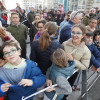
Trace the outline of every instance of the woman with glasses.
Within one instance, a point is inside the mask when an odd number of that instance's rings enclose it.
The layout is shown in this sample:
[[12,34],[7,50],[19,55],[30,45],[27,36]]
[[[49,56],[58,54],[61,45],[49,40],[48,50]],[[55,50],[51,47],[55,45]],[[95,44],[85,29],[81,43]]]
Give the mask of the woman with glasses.
[[35,35],[36,34],[38,30],[37,29],[37,24],[40,19],[40,14],[35,14],[34,18],[34,22],[33,20],[30,30],[30,42],[32,43],[33,40]]
[[[63,48],[67,53],[67,54],[69,57],[69,59],[72,59],[73,58],[75,62],[75,67],[80,70],[84,70],[88,69],[90,61],[91,55],[90,51],[86,45],[85,44],[83,40],[86,32],[86,27],[84,25],[80,24],[77,24],[73,26],[71,30],[71,39],[70,39],[67,41],[66,41],[62,44]],[[70,83],[73,89],[73,91],[78,90],[80,90],[79,86],[78,88],[79,81],[75,81],[78,79],[76,79],[79,74],[77,73],[75,73],[69,80]],[[81,71],[78,72],[81,73]],[[73,52],[72,54],[70,53]],[[64,98],[63,100],[65,100]]]
[[38,30],[36,34],[35,35],[34,40],[38,39],[43,31],[44,30],[44,26],[46,23],[46,21],[44,20],[40,20],[37,24],[37,30]]

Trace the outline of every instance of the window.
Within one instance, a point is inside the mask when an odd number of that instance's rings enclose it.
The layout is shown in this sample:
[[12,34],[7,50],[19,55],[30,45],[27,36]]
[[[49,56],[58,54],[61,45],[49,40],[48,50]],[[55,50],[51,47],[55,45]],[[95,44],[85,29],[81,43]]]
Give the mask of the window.
[[100,0],[97,0],[97,2],[100,2]]

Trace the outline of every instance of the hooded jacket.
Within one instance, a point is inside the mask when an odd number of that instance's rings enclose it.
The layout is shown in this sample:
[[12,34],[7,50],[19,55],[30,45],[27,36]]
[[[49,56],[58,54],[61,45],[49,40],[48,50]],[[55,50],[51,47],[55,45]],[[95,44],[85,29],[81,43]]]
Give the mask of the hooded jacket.
[[97,68],[100,68],[100,52],[94,44],[92,44],[89,46],[88,47],[91,52],[90,67],[91,65],[92,67],[92,65]]
[[52,64],[52,66],[50,68],[49,75],[49,79],[52,80],[52,84],[58,84],[57,88],[56,86],[56,91],[49,92],[45,92],[45,93],[50,100],[52,100],[56,92],[58,95],[56,99],[57,100],[61,100],[63,98],[64,94],[68,94],[67,95],[71,93],[72,91],[71,87],[67,80],[66,79],[67,77],[72,75],[73,73],[73,71],[75,66],[75,62],[70,60],[69,62],[68,60],[67,66],[64,68],[60,68],[54,64]]
[[[33,81],[33,85],[32,86],[28,86],[24,87],[23,86],[15,85],[10,86],[9,90],[7,92],[3,92],[1,89],[1,85],[6,83],[4,80],[0,79],[0,97],[1,97],[6,94],[8,95],[8,100],[21,100],[22,96],[25,96],[26,97],[36,92],[37,88],[41,87],[45,82],[45,77],[42,73],[38,67],[36,67],[35,63],[29,60],[26,60],[26,67],[24,72],[23,79],[31,79]],[[32,96],[31,98],[27,99],[28,100],[32,100]]]

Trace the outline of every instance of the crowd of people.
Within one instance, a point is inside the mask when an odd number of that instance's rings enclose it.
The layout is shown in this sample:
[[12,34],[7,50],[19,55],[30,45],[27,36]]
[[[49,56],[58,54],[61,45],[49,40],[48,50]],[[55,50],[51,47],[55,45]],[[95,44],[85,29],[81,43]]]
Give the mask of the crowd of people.
[[[89,12],[85,13],[80,11],[69,11],[65,13],[62,4],[59,4],[58,10],[50,9],[48,11],[44,10],[40,10],[35,11],[35,9],[31,6],[27,12],[23,9],[22,9],[18,3],[15,9],[11,10],[11,20],[10,24],[7,24],[7,15],[3,11],[7,9],[3,5],[1,1],[0,4],[0,58],[0,100],[21,100],[22,96],[26,97],[40,90],[58,83],[58,86],[47,90],[45,92],[38,95],[41,100],[52,100],[55,94],[57,94],[56,100],[67,100],[67,96],[73,92],[82,89],[79,87],[80,81],[81,83],[82,70],[87,70],[91,67],[91,71],[100,72],[100,9],[91,8]],[[26,49],[26,42],[27,36],[28,34],[30,39],[30,46],[31,50],[29,59],[26,55],[27,54]],[[74,74],[73,73],[75,68],[80,70]],[[33,100],[33,97],[32,97],[27,100]],[[67,81],[66,79],[69,75],[70,77]],[[29,33],[27,34],[27,29],[29,29]]]

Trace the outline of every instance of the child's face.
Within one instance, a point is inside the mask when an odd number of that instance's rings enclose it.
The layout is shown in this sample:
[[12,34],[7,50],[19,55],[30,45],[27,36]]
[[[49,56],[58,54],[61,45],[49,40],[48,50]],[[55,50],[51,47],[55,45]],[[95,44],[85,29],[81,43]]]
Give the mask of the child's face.
[[93,42],[93,36],[85,36],[85,44],[88,45],[88,44]]
[[6,61],[7,60],[4,60],[0,59],[0,67],[3,67],[5,65]]
[[13,46],[7,46],[5,47],[4,47],[3,51],[4,57],[6,60],[12,64],[16,64],[17,60],[18,62],[20,58],[20,53],[21,55],[20,50],[17,50],[17,48]]
[[100,35],[97,35],[95,38],[96,41],[100,42]]

